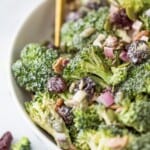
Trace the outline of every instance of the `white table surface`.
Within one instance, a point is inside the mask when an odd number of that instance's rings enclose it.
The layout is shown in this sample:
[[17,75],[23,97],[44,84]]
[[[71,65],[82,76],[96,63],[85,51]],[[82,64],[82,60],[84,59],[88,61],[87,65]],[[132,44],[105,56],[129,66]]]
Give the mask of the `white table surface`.
[[30,12],[32,9],[34,5],[38,4],[41,0],[0,0],[0,136],[6,131],[10,131],[12,132],[14,137],[14,142],[23,136],[26,136],[30,138],[32,145],[32,149],[35,150],[47,150],[47,148],[45,147],[43,142],[33,133],[28,125],[21,116],[13,102],[8,86],[9,86],[7,78],[8,58],[10,42],[19,24],[24,18],[25,14]]

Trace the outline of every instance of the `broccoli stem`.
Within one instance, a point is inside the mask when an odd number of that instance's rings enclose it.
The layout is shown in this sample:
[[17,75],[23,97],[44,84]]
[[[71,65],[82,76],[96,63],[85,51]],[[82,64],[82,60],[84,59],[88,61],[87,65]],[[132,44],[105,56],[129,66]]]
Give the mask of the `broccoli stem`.
[[[85,64],[85,69],[87,73],[91,73],[91,72],[96,75],[102,79],[108,84],[110,84],[111,76],[112,78],[112,73],[110,71],[106,70],[107,69],[103,67],[103,64],[97,64],[95,65],[88,63]],[[97,67],[94,66],[98,65],[97,66]],[[94,69],[97,68],[97,70]]]

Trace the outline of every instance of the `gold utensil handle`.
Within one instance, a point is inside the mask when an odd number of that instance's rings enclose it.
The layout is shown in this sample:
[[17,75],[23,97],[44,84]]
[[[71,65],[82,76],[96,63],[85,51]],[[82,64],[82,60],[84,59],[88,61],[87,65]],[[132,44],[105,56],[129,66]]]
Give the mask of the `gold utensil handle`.
[[54,41],[56,47],[59,47],[60,45],[60,41],[61,27],[63,19],[64,10],[65,0],[56,0],[55,16],[55,41],[54,39],[55,43]]

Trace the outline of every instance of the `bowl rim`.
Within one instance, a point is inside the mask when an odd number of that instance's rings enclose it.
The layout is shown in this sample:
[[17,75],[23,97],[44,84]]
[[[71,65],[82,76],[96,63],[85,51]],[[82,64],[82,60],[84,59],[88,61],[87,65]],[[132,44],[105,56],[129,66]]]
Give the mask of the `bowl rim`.
[[25,14],[26,15],[22,17],[25,18],[20,22],[16,29],[16,30],[13,35],[10,42],[10,46],[8,48],[9,51],[8,56],[8,64],[7,68],[8,72],[7,79],[8,77],[9,90],[12,97],[13,98],[11,98],[16,106],[16,107],[20,113],[20,115],[25,121],[29,127],[33,132],[34,135],[34,132],[36,136],[48,145],[49,146],[45,146],[49,148],[52,146],[56,150],[60,150],[60,148],[46,136],[42,133],[39,129],[29,117],[25,111],[26,110],[22,109],[21,104],[20,104],[17,96],[15,91],[14,90],[14,86],[12,82],[13,75],[12,74],[11,68],[12,62],[12,58],[14,54],[15,45],[17,41],[17,39],[22,30],[22,29],[24,26],[28,21],[30,17],[31,16],[32,16],[39,7],[44,4],[47,0],[41,0],[43,1],[39,1],[39,3],[32,7],[30,11]]

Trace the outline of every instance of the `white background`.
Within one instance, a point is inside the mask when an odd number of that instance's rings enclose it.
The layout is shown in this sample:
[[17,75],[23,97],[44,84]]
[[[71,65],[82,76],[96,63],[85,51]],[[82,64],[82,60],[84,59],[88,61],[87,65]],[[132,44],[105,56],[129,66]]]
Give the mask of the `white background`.
[[9,90],[9,84],[7,81],[8,58],[10,43],[14,35],[17,28],[24,18],[25,15],[31,11],[34,6],[38,4],[41,0],[0,0],[0,136],[6,131],[10,131],[12,132],[14,137],[14,142],[23,136],[26,136],[30,138],[32,145],[32,149],[35,150],[47,150],[43,143],[39,139],[30,129],[26,122],[22,118],[13,102],[10,91]]

